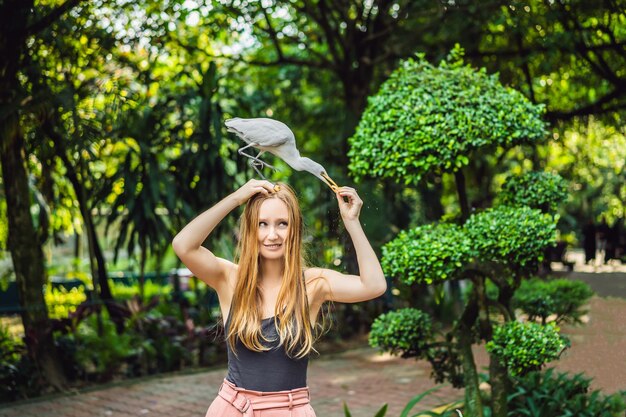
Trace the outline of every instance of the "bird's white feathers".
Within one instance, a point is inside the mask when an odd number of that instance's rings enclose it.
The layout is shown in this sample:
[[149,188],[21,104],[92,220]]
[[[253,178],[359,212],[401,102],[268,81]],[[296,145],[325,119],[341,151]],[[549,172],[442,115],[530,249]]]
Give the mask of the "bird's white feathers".
[[248,144],[254,143],[259,144],[258,149],[274,153],[271,148],[290,143],[295,147],[295,138],[293,133],[288,126],[279,121],[267,118],[253,118],[249,119],[235,118],[224,121],[228,131],[234,133]]
[[250,144],[259,150],[271,153],[277,156],[283,160],[295,170],[300,171],[308,171],[325,182],[327,181],[321,175],[326,172],[323,166],[308,158],[301,157],[296,145],[294,134],[288,126],[277,120],[266,118],[252,118],[248,119],[238,118],[235,118],[224,121],[228,131],[234,133],[247,143]]

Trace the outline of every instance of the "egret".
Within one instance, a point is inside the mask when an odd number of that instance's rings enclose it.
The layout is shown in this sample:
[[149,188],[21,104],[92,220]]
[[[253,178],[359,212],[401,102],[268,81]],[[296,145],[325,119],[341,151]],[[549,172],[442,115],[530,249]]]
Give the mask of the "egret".
[[[238,150],[239,154],[250,159],[250,165],[261,177],[265,178],[258,168],[268,167],[275,170],[275,168],[259,158],[263,153],[268,152],[273,154],[284,160],[289,166],[298,171],[307,171],[319,178],[335,192],[340,188],[328,175],[323,166],[307,157],[301,157],[296,145],[294,134],[288,126],[277,120],[266,118],[234,118],[224,121],[228,131],[234,133],[248,144]],[[255,157],[244,152],[249,147],[257,148],[260,152]]]

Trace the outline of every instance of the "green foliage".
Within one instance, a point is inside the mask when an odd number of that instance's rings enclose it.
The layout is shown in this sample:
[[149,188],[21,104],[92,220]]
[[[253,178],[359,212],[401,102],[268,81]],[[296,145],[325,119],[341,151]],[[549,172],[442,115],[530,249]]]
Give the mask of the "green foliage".
[[[111,283],[111,291],[115,299],[120,300],[128,300],[140,295],[139,285],[136,281],[133,285],[126,285],[122,283]],[[148,300],[156,296],[160,296],[169,294],[173,291],[172,284],[162,285],[151,280],[146,280],[144,284],[144,301]]]
[[157,311],[143,311],[133,316],[128,324],[128,333],[133,339],[136,348],[132,362],[134,369],[131,371],[135,374],[141,374],[179,370],[185,362],[191,363],[191,355],[185,346],[187,339],[187,330],[183,321],[176,317],[164,316]]
[[509,416],[546,417],[614,417],[623,416],[626,409],[626,390],[605,397],[598,391],[590,391],[590,385],[591,379],[579,374],[573,376],[563,373],[555,373],[553,369],[549,369],[544,372],[532,372],[516,380],[513,392],[508,397]]
[[538,209],[545,213],[554,213],[562,203],[566,200],[568,195],[567,184],[563,178],[559,175],[546,172],[531,172],[521,175],[509,177],[503,186],[499,197],[504,205],[515,206],[526,206]]
[[[386,415],[388,406],[387,404],[384,404],[376,413],[374,417],[383,417]],[[344,402],[343,406],[344,412],[344,416],[347,417],[352,417],[352,415],[346,403]]]
[[436,225],[428,225],[420,226],[407,232],[403,230],[397,237],[382,248],[382,267],[387,275],[397,277],[406,284],[419,283],[431,284],[454,278],[463,267],[473,259],[472,243],[462,228],[452,224],[441,223]]
[[369,337],[369,344],[382,350],[390,352],[394,354],[400,353],[404,356],[416,357],[420,357],[425,354],[432,336],[432,325],[430,316],[422,311],[412,308],[406,308],[388,312],[381,315],[376,319],[372,325]]
[[368,104],[354,135],[349,140],[350,171],[357,178],[368,176],[393,179],[407,183],[416,183],[426,174],[455,171],[469,164],[470,152],[486,147],[510,147],[519,143],[539,141],[545,134],[544,124],[541,118],[543,106],[533,104],[520,93],[501,85],[497,75],[488,75],[484,69],[476,70],[462,62],[463,51],[457,46],[451,52],[448,58],[435,67],[426,61],[423,54],[404,61],[382,85],[378,93],[368,99]]
[[580,322],[580,318],[585,312],[582,308],[594,293],[586,282],[563,279],[544,280],[539,278],[528,279],[524,280],[514,295],[512,302],[514,307],[520,309],[526,313],[531,321],[541,317],[544,325],[548,316],[556,315],[555,321],[558,323],[563,322],[571,322],[576,323]]
[[23,342],[11,335],[8,329],[0,325],[0,402],[12,401],[29,397],[29,396],[38,394],[42,386],[42,382],[38,378],[39,372],[35,369],[35,365],[32,361],[28,359],[26,347]]
[[87,297],[84,286],[75,287],[68,290],[65,287],[55,288],[51,285],[46,285],[45,292],[44,291],[46,305],[47,305],[50,318],[57,319],[67,318],[69,314],[73,312],[82,302],[86,301]]
[[75,360],[86,373],[97,375],[98,379],[106,380],[110,379],[122,366],[125,360],[134,354],[134,349],[132,336],[126,333],[121,334],[117,334],[114,324],[104,316],[92,315],[80,323],[73,337],[76,344]]
[[[427,390],[413,397],[406,405],[400,415],[400,417],[410,417],[408,416],[417,417],[422,416],[445,417],[452,417],[457,415],[455,411],[458,404],[453,404],[445,408],[446,409],[439,412],[429,411],[424,411],[414,414],[410,414],[412,409],[423,399],[432,393],[442,388],[439,386]],[[384,417],[386,414],[388,405],[384,404],[377,412],[374,417]],[[351,417],[352,415],[346,403],[344,403],[343,408],[345,417]]]
[[538,210],[525,207],[518,207],[498,206],[473,215],[468,220],[464,226],[481,261],[492,261],[507,264],[516,268],[531,267],[543,259],[543,254],[546,247],[556,242],[556,221],[551,215],[542,213]]
[[559,328],[552,324],[544,325],[529,322],[525,323],[512,321],[494,328],[493,339],[486,344],[487,351],[496,356],[500,362],[506,365],[511,375],[522,375],[527,372],[540,369],[546,363],[558,358],[563,350],[568,346],[569,341],[558,333]]
[[566,212],[573,214],[578,221],[586,221],[588,217],[597,218],[603,214],[609,224],[613,224],[616,220],[626,217],[626,171],[623,166],[626,159],[626,135],[623,129],[607,125],[594,117],[573,123],[560,133],[559,140],[551,142],[546,146],[547,159],[546,168],[560,173],[572,186],[576,190],[575,197],[567,201]]

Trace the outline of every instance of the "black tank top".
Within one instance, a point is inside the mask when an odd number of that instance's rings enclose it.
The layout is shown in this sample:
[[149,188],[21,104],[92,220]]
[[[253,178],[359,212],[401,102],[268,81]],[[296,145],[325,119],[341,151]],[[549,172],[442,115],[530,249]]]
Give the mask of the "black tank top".
[[[274,318],[263,319],[261,323],[263,336],[272,342],[265,343],[269,350],[261,352],[250,351],[237,337],[236,346],[237,357],[232,350],[227,342],[228,366],[228,373],[226,379],[237,386],[245,389],[264,392],[289,390],[306,387],[308,360],[308,356],[301,359],[292,358],[287,355],[284,346],[279,345],[279,338]],[[227,334],[231,319],[231,311],[225,325],[225,333]]]

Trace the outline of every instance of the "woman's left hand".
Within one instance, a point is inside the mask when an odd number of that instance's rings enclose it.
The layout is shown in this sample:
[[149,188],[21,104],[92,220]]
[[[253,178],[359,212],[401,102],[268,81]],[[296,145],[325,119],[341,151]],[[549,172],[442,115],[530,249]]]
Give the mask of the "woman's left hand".
[[[363,202],[358,195],[354,188],[344,186],[339,188],[336,194],[340,211],[342,217],[344,222],[354,220],[358,220],[361,208],[363,206]],[[344,200],[345,197],[347,201]]]

